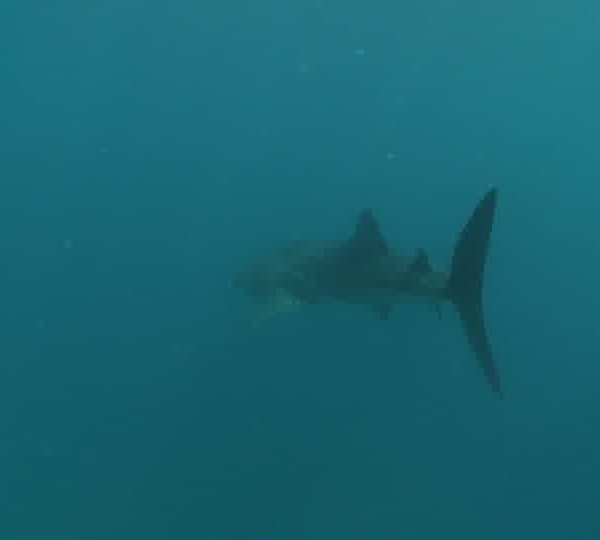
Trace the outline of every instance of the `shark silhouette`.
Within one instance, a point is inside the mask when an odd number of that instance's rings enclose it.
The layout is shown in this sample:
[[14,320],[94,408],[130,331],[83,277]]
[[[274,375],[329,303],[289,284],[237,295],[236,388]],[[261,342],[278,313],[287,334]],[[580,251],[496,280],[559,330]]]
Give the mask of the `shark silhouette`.
[[485,325],[482,299],[484,272],[497,202],[497,189],[491,189],[479,202],[459,236],[455,245],[450,270],[446,273],[433,268],[425,251],[421,249],[409,257],[393,253],[381,233],[378,223],[370,210],[364,210],[359,215],[354,233],[347,240],[318,244],[298,242],[289,245],[251,264],[236,275],[234,284],[251,296],[258,306],[261,317],[265,318],[306,305],[337,301],[368,305],[381,320],[388,319],[393,306],[409,298],[419,299],[429,303],[441,314],[440,305],[448,302],[454,305],[459,315],[469,343],[493,391],[502,397],[499,374],[493,356]]

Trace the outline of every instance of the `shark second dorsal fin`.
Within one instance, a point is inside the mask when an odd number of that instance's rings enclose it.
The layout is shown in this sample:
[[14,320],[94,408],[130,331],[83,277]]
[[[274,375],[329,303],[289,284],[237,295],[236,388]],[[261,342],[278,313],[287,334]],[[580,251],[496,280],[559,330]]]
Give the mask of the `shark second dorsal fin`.
[[429,274],[433,269],[429,261],[427,253],[422,249],[418,249],[413,260],[410,264],[408,270],[409,276],[420,277]]
[[354,233],[347,243],[347,247],[354,255],[368,258],[388,255],[388,247],[380,231],[379,225],[374,216],[371,210],[363,210],[359,215]]

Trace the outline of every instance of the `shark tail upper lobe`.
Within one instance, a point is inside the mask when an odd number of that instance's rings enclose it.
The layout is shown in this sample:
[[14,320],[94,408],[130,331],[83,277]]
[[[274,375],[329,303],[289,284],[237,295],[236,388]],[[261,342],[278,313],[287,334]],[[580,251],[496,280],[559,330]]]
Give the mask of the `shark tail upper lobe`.
[[468,340],[483,371],[494,392],[502,397],[502,391],[498,369],[494,360],[489,339],[485,325],[482,298],[485,266],[497,202],[497,189],[491,189],[478,204],[461,233],[455,247],[446,293],[457,309]]

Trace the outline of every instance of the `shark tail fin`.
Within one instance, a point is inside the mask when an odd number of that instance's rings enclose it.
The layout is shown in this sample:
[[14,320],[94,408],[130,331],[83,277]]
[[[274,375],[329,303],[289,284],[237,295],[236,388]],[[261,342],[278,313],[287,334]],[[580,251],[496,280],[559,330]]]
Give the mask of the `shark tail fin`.
[[490,342],[485,327],[482,297],[485,266],[497,200],[497,189],[492,189],[480,201],[460,235],[455,247],[446,292],[447,297],[452,301],[457,310],[470,345],[487,379],[495,393],[502,396],[499,373],[493,358]]

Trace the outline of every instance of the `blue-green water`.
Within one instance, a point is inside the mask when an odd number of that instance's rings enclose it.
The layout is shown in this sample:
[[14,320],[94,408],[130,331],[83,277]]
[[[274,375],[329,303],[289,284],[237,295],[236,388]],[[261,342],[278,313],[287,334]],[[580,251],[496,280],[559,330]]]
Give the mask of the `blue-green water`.
[[[99,2],[3,0],[0,11],[0,538],[9,540],[182,539],[592,539],[600,537],[600,347],[598,343],[600,166],[600,4],[594,1],[552,2],[411,1]],[[403,251],[425,246],[436,266],[447,267],[456,236],[478,198],[493,184],[501,193],[485,288],[488,324],[507,395],[503,402],[494,398],[474,362],[454,313],[447,308],[441,321],[420,305],[398,308],[386,324],[359,308],[336,308],[289,314],[257,329],[249,325],[250,305],[227,285],[234,270],[254,255],[294,238],[337,239],[349,233],[358,209],[373,207],[392,246]]]

